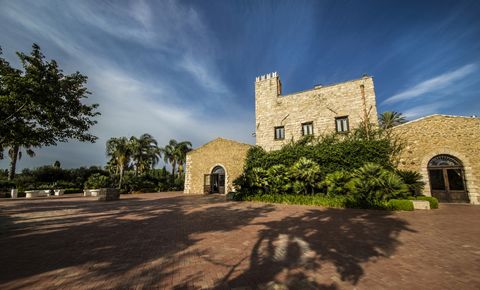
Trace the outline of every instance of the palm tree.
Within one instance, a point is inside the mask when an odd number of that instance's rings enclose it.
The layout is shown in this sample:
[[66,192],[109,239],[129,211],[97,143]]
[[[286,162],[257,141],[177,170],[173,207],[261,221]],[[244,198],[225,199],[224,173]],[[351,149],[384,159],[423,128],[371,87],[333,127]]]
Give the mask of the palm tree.
[[16,166],[17,161],[21,159],[22,155],[22,151],[20,150],[23,146],[25,148],[25,152],[26,152],[28,156],[33,157],[35,156],[35,152],[32,150],[31,146],[25,145],[14,144],[10,146],[9,145],[8,154],[10,158],[10,163],[8,175],[8,180],[13,180],[15,176]]
[[124,171],[126,167],[128,167],[132,153],[131,146],[129,140],[125,137],[118,138],[111,138],[107,141],[106,146],[106,154],[112,159],[108,162],[115,165],[117,169],[116,171],[119,176],[119,183],[118,187],[121,188],[123,179]]
[[137,175],[144,172],[148,169],[152,169],[159,160],[160,158],[160,149],[156,140],[149,134],[146,133],[137,138],[133,136],[130,139],[130,144],[132,152],[132,158],[134,163],[135,171],[135,175]]
[[383,112],[379,117],[380,127],[383,129],[388,129],[406,122],[406,118],[404,117],[402,113],[397,112],[393,111],[386,111],[388,112]]
[[171,139],[167,145],[163,148],[160,149],[161,153],[163,154],[165,163],[170,163],[172,166],[172,180],[174,180],[175,176],[175,172],[177,163],[177,159],[176,148],[178,144],[177,140]]
[[192,150],[192,145],[190,141],[184,141],[179,143],[178,143],[175,151],[178,165],[178,171],[180,176],[182,176],[184,172],[184,165],[186,161],[186,154],[190,151]]

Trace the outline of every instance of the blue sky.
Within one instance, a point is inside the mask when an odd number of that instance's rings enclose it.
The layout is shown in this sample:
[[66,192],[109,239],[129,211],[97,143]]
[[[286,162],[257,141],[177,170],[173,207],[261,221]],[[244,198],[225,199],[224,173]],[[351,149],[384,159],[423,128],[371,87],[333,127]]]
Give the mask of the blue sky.
[[[275,71],[281,76],[284,94],[310,88],[317,84],[328,84],[357,78],[366,73],[374,77],[379,112],[393,110],[402,112],[412,119],[435,113],[462,115],[480,115],[480,1],[212,1],[16,1],[0,0],[0,43],[6,59],[18,66],[15,51],[29,52],[33,42],[38,43],[48,59],[55,59],[67,74],[78,70],[89,77],[88,87],[92,94],[87,102],[100,103],[98,123],[91,131],[100,138],[95,144],[72,142],[38,150],[35,158],[26,157],[19,162],[19,168],[38,166],[60,160],[64,167],[87,165],[105,165],[104,143],[109,137],[139,135],[146,132],[152,134],[162,146],[170,139],[191,140],[195,148],[218,136],[254,144],[254,81],[256,76]],[[0,167],[7,167],[8,161],[2,160]]]

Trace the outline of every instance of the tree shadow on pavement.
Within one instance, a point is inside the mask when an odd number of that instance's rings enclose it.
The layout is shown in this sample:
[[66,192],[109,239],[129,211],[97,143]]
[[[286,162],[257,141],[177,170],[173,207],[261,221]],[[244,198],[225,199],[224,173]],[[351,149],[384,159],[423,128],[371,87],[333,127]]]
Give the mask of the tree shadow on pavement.
[[[2,205],[2,215],[8,230],[0,235],[0,255],[3,267],[0,271],[0,288],[126,288],[161,288],[190,289],[211,288],[226,289],[238,287],[265,288],[279,284],[292,289],[333,289],[340,285],[356,285],[364,274],[363,263],[391,255],[399,245],[398,236],[402,231],[411,231],[406,222],[386,211],[297,208],[293,211],[269,204],[253,203],[225,202],[224,198],[208,196],[173,196],[158,198],[134,198],[108,203],[85,200],[67,200],[48,202]],[[334,275],[339,276],[339,281],[331,280]]]

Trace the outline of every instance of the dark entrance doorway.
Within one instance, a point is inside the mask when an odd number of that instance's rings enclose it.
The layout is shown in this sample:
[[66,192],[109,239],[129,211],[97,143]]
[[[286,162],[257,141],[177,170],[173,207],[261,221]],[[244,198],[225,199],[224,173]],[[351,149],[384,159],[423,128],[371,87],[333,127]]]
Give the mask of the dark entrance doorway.
[[432,158],[428,164],[428,170],[431,190],[432,196],[436,197],[439,201],[446,202],[469,202],[468,194],[466,189],[464,175],[464,170],[462,162],[458,158],[448,155],[438,155]]
[[221,166],[217,166],[212,170],[211,174],[205,174],[204,177],[204,192],[207,193],[217,193],[224,194],[225,192],[225,171],[223,167]]

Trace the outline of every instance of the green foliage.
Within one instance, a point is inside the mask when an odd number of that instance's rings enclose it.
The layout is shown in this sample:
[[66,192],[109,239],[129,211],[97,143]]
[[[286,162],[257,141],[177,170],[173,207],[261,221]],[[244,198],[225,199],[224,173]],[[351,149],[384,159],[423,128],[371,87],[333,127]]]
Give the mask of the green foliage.
[[403,181],[407,186],[409,191],[410,195],[415,196],[419,195],[423,190],[426,183],[421,180],[423,179],[421,174],[415,171],[407,170],[396,170],[395,172]]
[[431,210],[432,209],[438,209],[439,204],[438,199],[434,198],[436,197],[426,196],[416,196],[418,197],[414,197],[418,200],[424,200],[429,201]]
[[395,198],[401,196],[406,196],[408,193],[408,188],[399,177],[392,172],[385,169],[380,165],[372,163],[366,163],[365,165],[355,170],[353,178],[350,183],[352,195],[354,199],[363,204],[369,204],[374,201],[383,201]]
[[396,211],[400,210],[407,211],[412,211],[414,210],[413,203],[410,201],[412,200],[398,199],[392,199],[385,203],[385,208],[389,210]]
[[295,204],[302,205],[311,205],[329,207],[338,208],[342,208],[346,207],[347,202],[347,198],[345,196],[327,197],[319,195],[313,195],[291,194],[264,194],[248,195],[246,196],[236,193],[233,198],[236,200],[251,201],[257,201],[271,203]]
[[82,102],[90,93],[85,86],[88,78],[78,72],[69,75],[65,75],[55,60],[46,61],[38,45],[33,44],[30,55],[23,53],[17,52],[22,69],[15,69],[4,59],[0,56],[0,154],[7,147],[11,161],[9,178],[13,179],[17,160],[19,156],[20,148],[23,147],[27,149],[27,153],[32,154],[31,147],[37,147],[55,145],[59,142],[65,142],[71,139],[93,142],[98,138],[87,132],[96,122],[93,118],[99,114],[96,110],[97,104],[86,105]]
[[[305,205],[320,206],[334,208],[365,208],[364,206],[352,200],[347,196],[343,195],[335,196],[309,195],[295,194],[266,194],[244,195],[238,192],[233,194],[233,199],[239,201],[254,201],[270,203],[274,203],[298,205]],[[397,210],[412,211],[414,206],[410,200],[405,200],[393,199],[388,201],[376,201],[370,204],[367,208],[397,211]]]
[[327,196],[342,196],[346,195],[350,193],[350,189],[348,185],[352,178],[352,174],[346,171],[342,170],[327,174],[324,179],[322,183],[325,189]]
[[404,117],[402,113],[397,112],[393,111],[386,111],[379,115],[379,119],[380,127],[383,129],[388,129],[406,122],[406,118]]
[[369,140],[353,137],[346,137],[342,138],[335,135],[329,135],[314,140],[307,144],[304,144],[303,139],[296,143],[292,143],[285,146],[279,150],[268,152],[257,146],[251,148],[247,155],[245,167],[245,171],[249,171],[256,167],[265,169],[266,170],[274,165],[281,164],[290,167],[302,157],[304,157],[321,165],[322,173],[326,174],[340,170],[351,171],[363,165],[364,163],[371,162],[379,164],[388,169],[392,169],[391,156],[395,151],[392,140],[385,136],[378,137],[377,139]]
[[[289,191],[291,186],[290,183],[290,177],[289,170],[284,165],[280,164],[281,165],[275,165],[271,167],[267,171],[266,175],[266,179],[269,182],[264,182],[266,186],[268,192],[272,194],[283,194]],[[264,169],[259,169],[262,170]]]
[[[253,147],[248,152],[243,174],[233,182],[239,193],[235,195],[246,200],[249,196],[270,195],[303,195],[309,194],[331,198],[344,197],[347,207],[373,208],[385,208],[388,200],[409,195],[408,187],[398,175],[394,173],[394,160],[402,145],[401,141],[395,139],[390,134],[371,125],[367,124],[356,129],[349,135],[328,135],[317,139],[310,137],[301,139],[297,142],[291,142],[279,150],[268,152],[259,147]],[[419,186],[416,182],[413,186]]]
[[290,174],[294,181],[293,186],[294,193],[301,194],[309,194],[307,193],[313,194],[317,184],[321,180],[321,175],[320,166],[316,162],[311,160],[304,157],[300,157],[298,161],[293,164],[290,169]]
[[105,188],[109,187],[111,183],[109,179],[109,177],[102,175],[98,173],[95,173],[90,176],[85,183],[84,186],[85,189],[94,189]]

